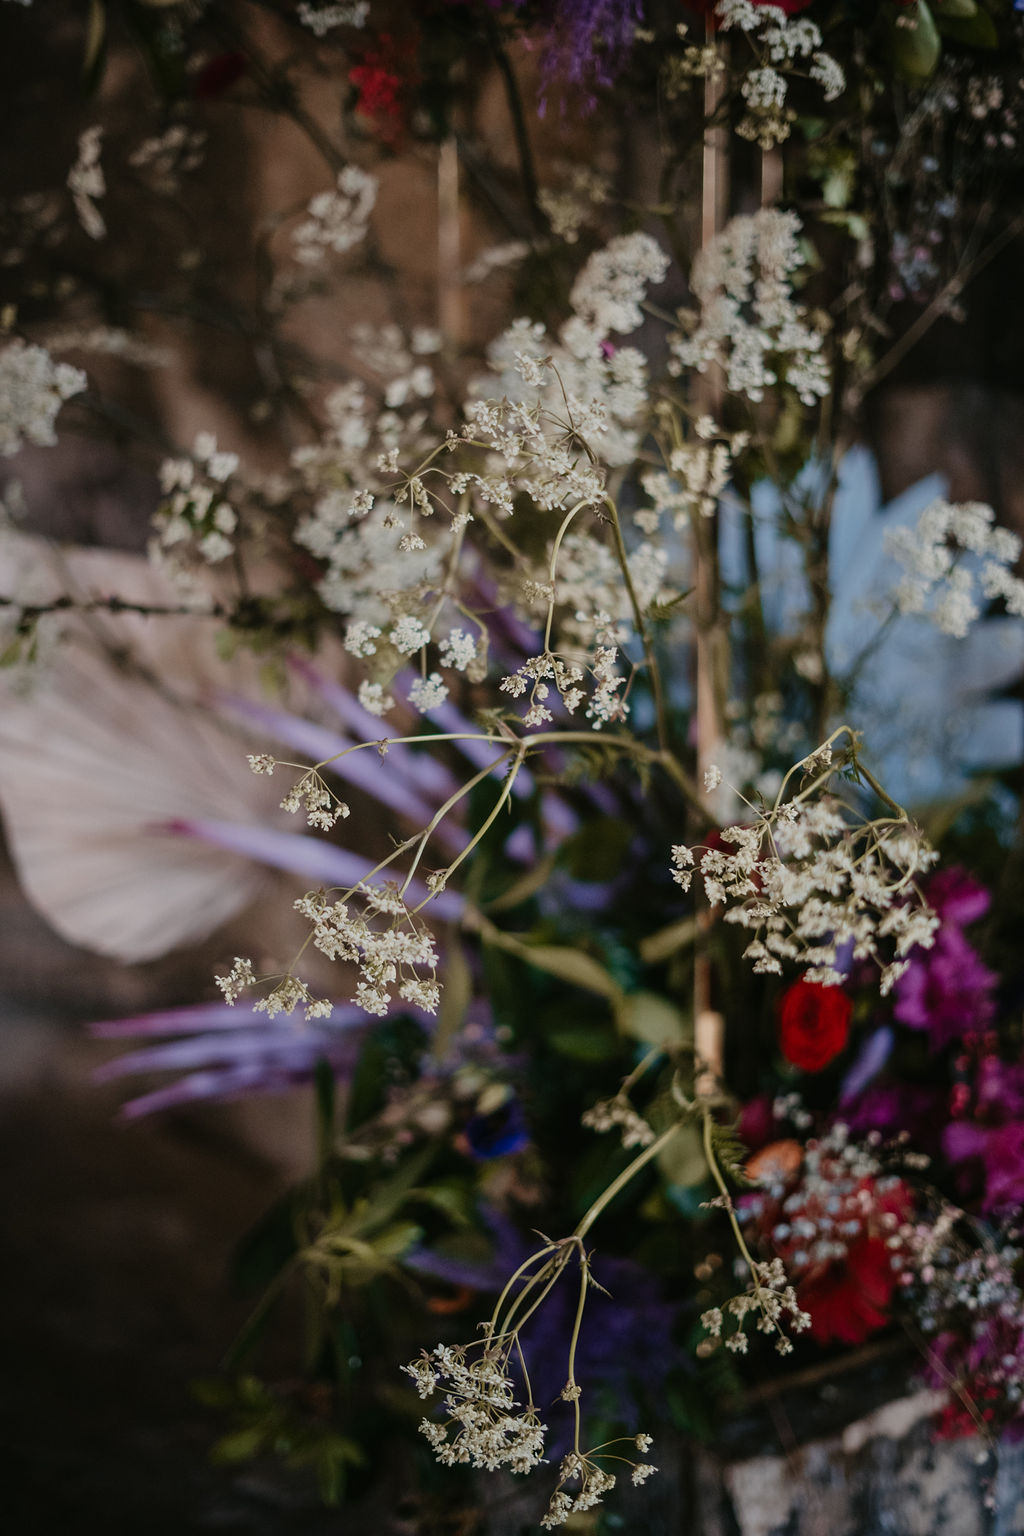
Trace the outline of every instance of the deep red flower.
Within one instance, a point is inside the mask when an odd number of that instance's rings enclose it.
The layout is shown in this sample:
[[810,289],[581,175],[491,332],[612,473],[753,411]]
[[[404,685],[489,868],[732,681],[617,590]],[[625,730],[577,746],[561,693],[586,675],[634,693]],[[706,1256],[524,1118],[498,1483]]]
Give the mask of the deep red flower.
[[841,1264],[833,1264],[801,1281],[798,1290],[799,1303],[810,1314],[810,1333],[819,1344],[834,1340],[850,1344],[858,1344],[887,1323],[889,1306],[896,1281],[888,1245],[881,1237],[865,1236],[851,1246]]
[[210,59],[197,74],[193,88],[195,98],[201,100],[214,99],[222,95],[232,87],[248,70],[248,65],[245,55],[239,51],[234,50],[219,54]]
[[376,47],[366,50],[360,62],[350,69],[348,79],[358,92],[354,111],[373,125],[378,137],[387,145],[394,146],[402,137],[406,129],[411,105],[413,89],[418,79],[415,61],[415,45],[409,39],[397,39],[389,34],[381,34],[376,40]]
[[782,1052],[787,1061],[807,1072],[818,1072],[830,1063],[846,1046],[852,1012],[852,1000],[839,987],[827,987],[801,979],[792,985],[782,997],[779,1018],[779,1041]]

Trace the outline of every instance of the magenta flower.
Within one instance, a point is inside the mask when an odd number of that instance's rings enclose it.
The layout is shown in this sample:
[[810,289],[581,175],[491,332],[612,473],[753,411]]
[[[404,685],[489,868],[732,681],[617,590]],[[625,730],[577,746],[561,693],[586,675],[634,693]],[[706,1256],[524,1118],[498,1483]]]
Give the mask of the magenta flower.
[[992,994],[997,980],[962,933],[963,926],[978,920],[989,907],[990,894],[962,870],[952,869],[932,877],[926,895],[941,919],[931,950],[913,949],[908,969],[896,984],[894,1017],[908,1027],[928,1031],[932,1050],[939,1050],[969,1033],[985,1029],[992,1019],[995,1005]]
[[984,1188],[981,1198],[981,1209],[987,1213],[1012,1210],[1024,1204],[1024,1122],[1010,1122],[994,1127],[971,1122],[954,1122],[948,1126],[943,1136],[943,1149],[952,1163],[980,1162],[984,1177]]

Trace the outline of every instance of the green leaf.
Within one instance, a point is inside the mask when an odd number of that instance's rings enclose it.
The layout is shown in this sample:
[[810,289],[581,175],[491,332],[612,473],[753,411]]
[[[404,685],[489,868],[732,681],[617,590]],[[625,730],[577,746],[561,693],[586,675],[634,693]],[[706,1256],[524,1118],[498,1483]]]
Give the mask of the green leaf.
[[679,1008],[659,994],[648,991],[637,991],[629,994],[620,1001],[616,1008],[616,1019],[621,1029],[635,1039],[650,1046],[668,1049],[692,1042],[692,1027]]
[[692,1122],[684,1125],[666,1144],[658,1155],[657,1161],[662,1174],[670,1185],[682,1188],[690,1188],[703,1184],[708,1177],[709,1171],[703,1148],[701,1132],[697,1124]]
[[577,1024],[562,1026],[550,1031],[546,1037],[549,1044],[557,1053],[574,1060],[585,1062],[601,1062],[612,1058],[620,1049],[619,1041],[612,1030],[602,1025]]
[[711,1138],[713,1153],[721,1171],[734,1182],[746,1188],[751,1182],[745,1171],[745,1164],[750,1154],[749,1149],[740,1139],[738,1132],[738,1122],[728,1125],[722,1125],[712,1120]]
[[487,912],[499,912],[512,909],[535,896],[547,883],[555,866],[555,854],[549,853],[535,862],[497,897],[487,902]]
[[565,840],[558,852],[558,862],[576,880],[594,883],[608,881],[620,873],[634,837],[634,828],[627,822],[617,817],[603,816],[587,822],[586,826]]
[[571,947],[543,945],[521,945],[518,951],[527,963],[562,980],[615,1001],[621,997],[622,989],[606,969],[596,960],[582,951]]
[[397,1260],[423,1239],[424,1232],[422,1227],[409,1221],[395,1223],[373,1238],[371,1245],[376,1255],[387,1260]]
[[918,0],[914,6],[892,6],[887,13],[888,38],[890,59],[899,73],[916,82],[927,80],[933,73],[941,56],[941,40],[934,18],[926,0]]
[[86,33],[82,64],[83,86],[85,93],[91,96],[96,90],[102,77],[106,53],[107,25],[106,7],[102,0],[90,0],[89,9],[86,23]]
[[978,12],[978,6],[975,0],[936,0],[935,9],[937,15],[941,21],[947,19],[965,19],[974,17]]
[[411,1201],[421,1201],[436,1208],[458,1226],[467,1226],[471,1223],[475,1202],[473,1189],[463,1180],[452,1178],[411,1190],[407,1198]]
[[977,9],[975,15],[963,16],[955,14],[944,14],[940,16],[939,27],[942,36],[950,39],[960,45],[990,51],[999,48],[999,36],[993,17],[983,10]]
[[222,1465],[248,1460],[258,1455],[264,1447],[268,1426],[255,1425],[233,1431],[219,1439],[211,1449],[210,1456],[213,1463]]
[[693,917],[686,917],[672,923],[641,940],[638,947],[641,959],[648,965],[658,964],[668,959],[680,949],[694,943],[698,929],[697,919]]
[[852,239],[859,241],[865,241],[870,234],[871,228],[869,221],[862,214],[852,211],[837,211],[824,212],[819,216],[822,222],[827,223],[847,231]]

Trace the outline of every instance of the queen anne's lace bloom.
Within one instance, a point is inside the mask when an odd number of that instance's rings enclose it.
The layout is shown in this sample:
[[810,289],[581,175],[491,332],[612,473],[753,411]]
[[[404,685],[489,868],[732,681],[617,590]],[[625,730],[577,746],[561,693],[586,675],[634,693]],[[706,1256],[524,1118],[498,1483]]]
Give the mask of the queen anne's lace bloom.
[[336,190],[318,194],[312,198],[307,207],[308,218],[296,228],[293,235],[296,259],[306,265],[316,264],[330,251],[341,255],[362,241],[367,233],[369,217],[376,203],[378,178],[354,165],[345,168],[338,174]]
[[903,614],[926,614],[941,632],[963,639],[973,621],[980,617],[983,601],[1002,600],[1011,614],[1024,617],[1024,582],[1012,572],[1022,550],[1019,536],[997,525],[992,507],[979,503],[952,504],[939,498],[923,510],[915,528],[890,530],[885,536],[885,551],[903,567],[905,573],[894,594],[897,607]]
[[[921,894],[916,882],[938,858],[916,828],[901,816],[863,822],[836,798],[828,796],[779,803],[751,825],[727,826],[721,834],[723,846],[703,850],[698,865],[710,903],[726,906],[725,920],[754,934],[744,953],[757,974],[781,974],[786,961],[804,965],[808,981],[834,986],[845,979],[838,960],[839,951],[849,945],[853,960],[871,959],[881,967],[881,992],[887,994],[908,965],[913,946],[931,947],[939,920]],[[692,850],[683,844],[673,849],[674,880],[688,890],[697,864]]]
[[506,1467],[513,1473],[526,1473],[542,1463],[546,1428],[531,1405],[525,1408],[516,1398],[514,1384],[506,1374],[504,1357],[497,1351],[482,1350],[472,1357],[466,1347],[439,1346],[402,1369],[413,1378],[422,1399],[439,1390],[443,1393],[442,1404],[448,1418],[441,1424],[423,1418],[419,1427],[441,1465],[465,1464],[488,1471]]
[[736,217],[700,251],[693,265],[691,284],[700,308],[696,315],[680,313],[685,329],[671,340],[676,372],[691,366],[703,374],[715,362],[724,369],[729,390],[761,402],[766,389],[782,380],[791,386],[805,404],[814,404],[830,387],[828,367],[822,354],[823,334],[808,323],[807,312],[793,298],[792,277],[806,262],[799,243],[801,227],[795,213],[763,208],[755,215]]
[[16,338],[0,351],[0,454],[11,457],[26,443],[51,447],[56,441],[54,422],[63,402],[86,388],[86,375],[78,368],[54,361],[44,348]]

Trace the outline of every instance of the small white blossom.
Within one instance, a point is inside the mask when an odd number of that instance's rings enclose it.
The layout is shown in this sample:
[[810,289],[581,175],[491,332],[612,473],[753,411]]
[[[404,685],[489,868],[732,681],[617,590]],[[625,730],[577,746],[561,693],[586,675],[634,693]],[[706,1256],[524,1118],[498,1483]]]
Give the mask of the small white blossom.
[[227,1003],[233,1004],[241,992],[256,981],[251,960],[236,956],[230,973],[224,976],[215,976],[215,982],[222,992]]
[[405,655],[409,655],[420,649],[429,642],[430,632],[420,619],[407,614],[401,616],[389,634],[388,638],[398,651]]
[[358,620],[351,623],[347,628],[344,641],[344,647],[350,654],[364,658],[375,654],[377,648],[375,642],[381,635],[380,627],[362,620]]
[[0,351],[0,455],[12,456],[26,443],[51,447],[56,441],[55,420],[63,402],[86,388],[86,375],[79,369],[63,363],[55,363],[44,348],[16,338]]
[[409,702],[421,712],[428,712],[439,707],[448,696],[448,689],[439,673],[435,672],[425,679],[419,677],[411,684],[408,696]]
[[317,5],[308,0],[300,0],[297,13],[299,21],[319,38],[323,38],[330,31],[339,27],[364,28],[370,9],[369,0],[354,0],[354,3]]
[[67,183],[82,228],[92,239],[102,239],[106,233],[106,226],[94,200],[106,193],[105,177],[100,162],[100,148],[103,132],[101,126],[92,126],[81,133],[78,142],[78,156],[67,177]]
[[784,378],[806,404],[813,404],[828,393],[831,379],[822,353],[823,335],[808,323],[806,312],[793,298],[791,278],[806,262],[799,240],[801,225],[794,213],[769,208],[735,218],[697,254],[690,281],[700,307],[696,316],[681,316],[689,327],[670,340],[676,368],[693,367],[703,373],[714,363],[724,368],[728,389],[759,403],[766,389]]
[[395,701],[392,695],[386,693],[383,685],[365,680],[359,685],[358,696],[358,701],[370,714],[381,717],[394,707]]
[[475,638],[461,628],[454,628],[440,643],[440,654],[442,665],[464,672],[476,660],[477,647]]
[[336,190],[318,194],[311,199],[307,207],[308,218],[295,229],[293,237],[296,259],[303,264],[312,265],[320,262],[328,251],[338,254],[346,252],[363,240],[367,234],[369,218],[375,205],[379,183],[377,177],[352,164],[338,173]]

